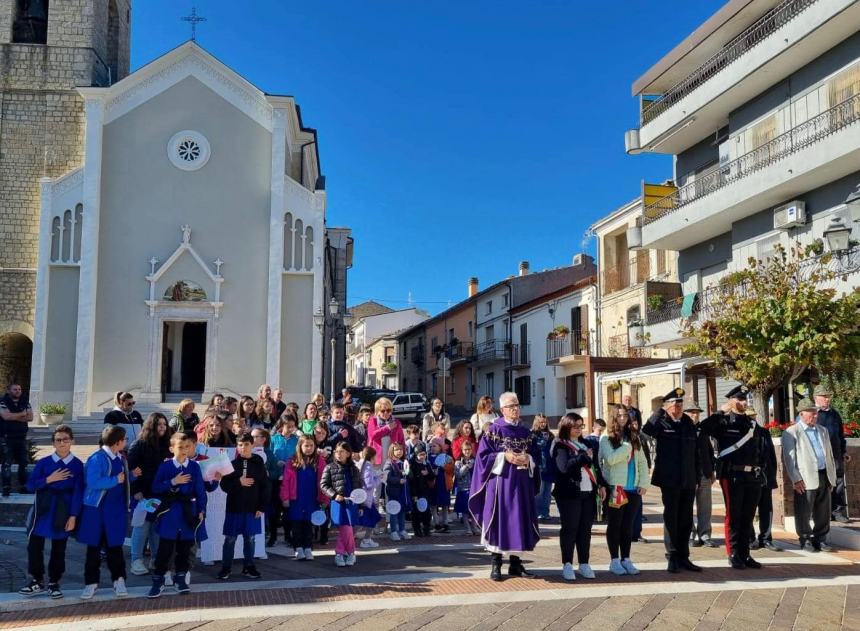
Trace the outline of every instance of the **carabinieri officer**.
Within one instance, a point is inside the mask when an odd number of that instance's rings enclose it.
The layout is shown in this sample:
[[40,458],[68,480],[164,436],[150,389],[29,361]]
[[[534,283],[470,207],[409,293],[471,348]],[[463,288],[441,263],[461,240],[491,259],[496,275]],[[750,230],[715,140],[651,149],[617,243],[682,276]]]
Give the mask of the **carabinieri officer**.
[[718,473],[726,507],[725,529],[726,533],[726,549],[731,567],[740,570],[747,568],[759,569],[762,565],[750,557],[749,535],[760,496],[766,483],[766,431],[746,414],[749,389],[746,385],[739,385],[726,394],[728,401],[720,411],[702,421],[699,426],[700,432],[717,439],[719,456]]
[[656,411],[641,430],[656,440],[656,457],[651,483],[661,488],[661,497],[664,508],[664,525],[668,536],[665,541],[669,572],[676,573],[680,568],[700,573],[701,568],[689,561],[689,538],[693,523],[693,505],[698,483],[702,476],[697,445],[697,428],[691,418],[683,412],[685,390],[676,387],[663,398],[664,407]]

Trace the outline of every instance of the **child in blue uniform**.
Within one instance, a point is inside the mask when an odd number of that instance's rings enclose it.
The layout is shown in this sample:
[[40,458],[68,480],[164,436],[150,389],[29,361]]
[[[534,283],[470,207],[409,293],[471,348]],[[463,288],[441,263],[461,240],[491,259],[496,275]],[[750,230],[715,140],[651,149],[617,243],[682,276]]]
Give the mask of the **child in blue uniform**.
[[[65,554],[68,537],[75,528],[77,518],[81,510],[84,486],[84,464],[70,452],[73,439],[72,429],[66,425],[59,425],[54,429],[52,436],[55,452],[49,456],[39,460],[27,483],[28,489],[36,494],[31,524],[28,533],[28,571],[32,578],[29,584],[18,592],[22,595],[30,597],[46,592],[55,600],[63,597],[59,582],[65,570]],[[51,539],[51,550],[48,568],[48,584],[46,590],[44,582],[45,567],[44,562],[45,539]]]
[[126,567],[122,548],[128,527],[129,491],[125,461],[119,452],[126,447],[126,431],[122,426],[111,425],[102,430],[101,439],[102,447],[88,458],[85,467],[85,486],[83,505],[77,537],[78,541],[87,546],[84,574],[85,587],[80,597],[85,600],[92,599],[98,587],[101,561],[100,551],[103,546],[107,548],[107,560],[116,596],[121,598],[129,596],[125,585]]
[[223,478],[220,483],[221,489],[227,494],[225,519],[223,528],[224,542],[222,550],[222,567],[216,578],[224,581],[230,577],[236,541],[239,536],[243,537],[244,576],[256,579],[261,577],[254,564],[254,537],[262,532],[261,519],[271,495],[268,473],[261,457],[253,453],[253,439],[250,433],[244,433],[238,437],[236,450],[237,456],[232,462],[234,471]]
[[295,545],[294,559],[299,560],[313,560],[312,546],[313,534],[311,514],[329,503],[328,497],[320,490],[320,483],[326,462],[317,449],[316,442],[312,436],[303,436],[299,438],[297,451],[283,469],[283,483],[280,490],[280,499],[284,508],[288,513],[293,529],[293,538]]
[[193,444],[183,434],[177,433],[170,438],[170,450],[174,457],[160,465],[152,485],[152,491],[162,502],[156,517],[156,529],[160,538],[156,558],[152,586],[148,598],[159,598],[164,587],[165,577],[171,558],[175,555],[175,588],[181,594],[187,594],[190,590],[186,578],[189,567],[189,554],[195,539],[195,533],[205,516],[207,496],[199,464],[188,457]]

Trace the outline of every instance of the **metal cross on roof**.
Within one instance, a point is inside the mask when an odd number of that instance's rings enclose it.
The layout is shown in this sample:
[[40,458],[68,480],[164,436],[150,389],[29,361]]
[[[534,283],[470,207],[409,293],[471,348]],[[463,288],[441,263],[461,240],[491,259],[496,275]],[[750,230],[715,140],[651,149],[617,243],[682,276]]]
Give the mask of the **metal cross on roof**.
[[196,11],[196,6],[193,6],[190,15],[181,17],[182,21],[191,22],[191,41],[196,41],[196,28],[198,23],[206,21],[206,18],[198,15]]

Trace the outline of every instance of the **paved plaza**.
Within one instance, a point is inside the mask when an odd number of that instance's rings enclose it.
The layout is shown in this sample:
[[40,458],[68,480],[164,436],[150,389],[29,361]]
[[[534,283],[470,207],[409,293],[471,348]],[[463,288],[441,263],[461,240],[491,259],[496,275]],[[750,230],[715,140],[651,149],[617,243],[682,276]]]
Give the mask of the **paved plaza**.
[[[63,583],[66,599],[55,603],[41,596],[24,602],[15,592],[24,581],[24,532],[0,532],[0,587],[0,629],[145,629],[155,631],[305,629],[516,629],[747,629],[860,629],[860,552],[806,554],[777,532],[782,552],[759,551],[755,556],[766,565],[760,570],[733,571],[727,566],[723,549],[697,548],[692,558],[707,569],[701,574],[665,572],[658,499],[649,497],[644,534],[650,543],[634,543],[633,558],[643,573],[635,577],[616,577],[605,571],[609,560],[600,524],[595,526],[591,561],[598,578],[567,583],[560,577],[557,521],[541,525],[544,538],[527,560],[538,579],[509,579],[497,584],[488,579],[488,555],[455,524],[450,535],[394,543],[382,538],[380,549],[360,552],[354,568],[336,568],[333,562],[333,544],[317,550],[313,562],[298,562],[285,557],[282,546],[269,550],[269,558],[258,562],[262,581],[215,581],[216,567],[197,565],[193,571],[192,594],[180,598],[169,587],[158,601],[144,598],[150,578],[129,576],[130,599],[117,601],[108,587],[102,587],[92,602],[82,602],[76,598],[82,585],[82,547],[70,545],[68,571]],[[714,534],[722,534],[716,516]]]

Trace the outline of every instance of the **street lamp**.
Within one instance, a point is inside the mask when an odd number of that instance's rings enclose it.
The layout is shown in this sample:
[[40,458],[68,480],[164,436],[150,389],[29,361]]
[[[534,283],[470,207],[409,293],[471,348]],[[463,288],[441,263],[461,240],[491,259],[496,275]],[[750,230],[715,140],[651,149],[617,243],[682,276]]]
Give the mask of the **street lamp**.
[[[353,315],[348,312],[340,314],[340,304],[335,297],[332,297],[328,304],[328,314],[330,323],[331,337],[330,341],[331,349],[330,390],[330,404],[335,403],[335,383],[336,361],[336,345],[337,335],[341,328],[348,329],[353,319]],[[321,308],[313,316],[314,323],[320,332],[324,332],[326,321],[326,315]],[[348,334],[351,339],[351,330]]]
[[845,224],[841,217],[833,217],[823,234],[828,243],[830,251],[840,253],[849,249],[849,245],[851,232],[851,228]]

